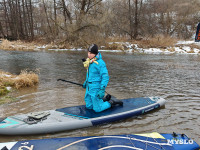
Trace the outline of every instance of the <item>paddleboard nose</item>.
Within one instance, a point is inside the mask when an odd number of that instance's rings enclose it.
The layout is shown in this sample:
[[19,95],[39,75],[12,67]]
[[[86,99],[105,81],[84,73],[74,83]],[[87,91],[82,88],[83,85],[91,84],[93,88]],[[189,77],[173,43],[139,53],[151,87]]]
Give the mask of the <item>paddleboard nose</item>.
[[164,106],[166,102],[167,101],[163,98],[159,97],[149,97],[151,100],[156,102],[160,104],[160,107]]

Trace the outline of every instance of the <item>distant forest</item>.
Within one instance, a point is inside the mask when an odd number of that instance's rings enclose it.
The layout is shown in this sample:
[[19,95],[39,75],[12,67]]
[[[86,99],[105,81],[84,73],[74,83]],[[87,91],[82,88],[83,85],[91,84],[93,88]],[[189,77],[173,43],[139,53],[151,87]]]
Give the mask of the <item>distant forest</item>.
[[89,43],[98,41],[105,42],[106,39],[111,38],[122,38],[130,40],[139,40],[147,38],[152,38],[159,35],[174,37],[180,39],[190,39],[195,33],[196,27],[200,19],[200,0],[0,0],[0,37],[9,39],[10,40],[25,40],[29,41],[38,40],[44,40],[50,42],[64,42],[76,45],[83,46]]

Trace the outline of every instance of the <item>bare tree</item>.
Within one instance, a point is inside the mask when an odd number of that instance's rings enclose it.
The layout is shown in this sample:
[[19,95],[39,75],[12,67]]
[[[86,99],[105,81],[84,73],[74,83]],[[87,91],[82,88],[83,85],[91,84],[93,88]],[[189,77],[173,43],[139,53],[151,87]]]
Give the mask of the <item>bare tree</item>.
[[153,37],[159,34],[172,36],[186,39],[192,37],[195,31],[197,22],[200,22],[199,16],[200,0],[193,0],[190,2],[187,0],[114,0],[56,0],[50,1],[46,0],[1,0],[0,3],[0,36],[11,39],[32,40],[36,38],[41,38],[48,41],[61,41],[61,43],[69,43],[83,46],[94,41],[103,41],[111,36],[128,38],[132,40],[137,40],[143,38]]
[[138,0],[134,0],[135,2],[135,16],[134,29],[134,36],[133,36],[135,40],[137,38],[138,34],[138,22],[139,24],[138,18],[139,20],[138,15]]

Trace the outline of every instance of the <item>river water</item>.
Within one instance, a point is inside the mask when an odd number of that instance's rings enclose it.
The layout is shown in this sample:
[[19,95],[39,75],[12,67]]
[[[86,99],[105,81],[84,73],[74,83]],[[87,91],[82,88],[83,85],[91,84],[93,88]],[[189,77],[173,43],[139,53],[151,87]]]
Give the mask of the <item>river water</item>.
[[[200,110],[200,56],[196,55],[157,55],[114,53],[102,52],[103,58],[107,65],[110,77],[110,81],[106,91],[120,99],[136,97],[157,96],[165,98],[167,102],[164,108],[158,110],[141,116],[137,118],[131,118],[124,120],[99,126],[92,127],[75,130],[52,134],[25,136],[0,136],[0,142],[16,141],[21,140],[65,137],[111,135],[123,134],[146,133],[150,132],[169,133],[173,132],[186,134],[200,143],[200,130],[199,132],[200,120],[199,114]],[[86,52],[30,52],[8,51],[0,51],[0,69],[16,74],[20,74],[20,70],[28,69],[30,70],[41,69],[39,74],[40,82],[38,86],[33,88],[27,88],[15,91],[12,95],[20,99],[12,103],[0,105],[0,117],[2,117],[24,113],[47,110],[84,104],[84,89],[77,86],[66,83],[55,81],[60,78],[76,82],[83,83],[85,79],[86,71],[82,64],[81,58],[86,57]]]

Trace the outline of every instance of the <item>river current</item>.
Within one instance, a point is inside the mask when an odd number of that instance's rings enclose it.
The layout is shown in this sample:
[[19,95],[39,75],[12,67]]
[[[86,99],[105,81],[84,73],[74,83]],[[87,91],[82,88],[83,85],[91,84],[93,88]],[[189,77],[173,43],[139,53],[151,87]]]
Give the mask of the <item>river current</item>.
[[[147,114],[141,116],[103,125],[75,130],[52,134],[25,136],[0,136],[0,142],[5,142],[32,139],[56,138],[65,137],[88,136],[112,135],[157,132],[162,133],[183,133],[200,143],[200,133],[199,129],[200,123],[200,56],[196,55],[189,55],[179,54],[167,55],[115,53],[102,52],[103,59],[106,62],[110,77],[110,80],[106,91],[119,99],[137,97],[158,96],[166,99],[166,103],[165,107]],[[15,74],[19,74],[21,70],[27,69],[30,70],[40,69],[39,80],[41,81],[37,87],[27,88],[12,92],[12,96],[17,97],[17,101],[7,104],[0,105],[0,117],[2,117],[19,114],[53,109],[84,104],[84,89],[78,86],[56,80],[60,78],[80,83],[84,82],[86,73],[86,69],[83,67],[81,59],[87,56],[86,52],[82,51],[72,52],[30,52],[8,51],[0,51],[0,69]]]

